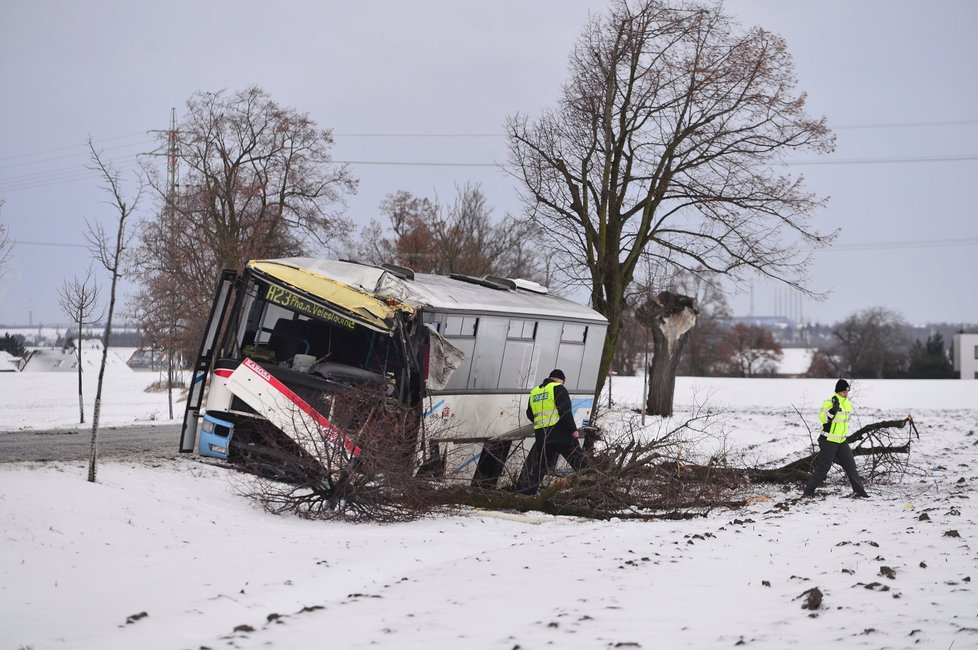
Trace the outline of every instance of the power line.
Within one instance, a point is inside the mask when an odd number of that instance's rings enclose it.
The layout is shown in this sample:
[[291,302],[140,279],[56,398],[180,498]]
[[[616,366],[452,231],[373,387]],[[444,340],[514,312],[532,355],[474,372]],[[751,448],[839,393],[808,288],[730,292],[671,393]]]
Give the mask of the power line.
[[409,166],[432,167],[480,167],[505,169],[505,165],[494,163],[484,163],[444,162],[397,161],[345,161],[340,160],[332,162],[339,164],[344,164],[370,166]]
[[[978,125],[978,119],[971,119],[967,120],[955,120],[857,124],[828,125],[834,130],[882,129],[889,128],[917,128],[963,126],[969,126]],[[335,132],[334,137],[366,138],[383,137],[423,138],[493,138],[506,137],[506,133],[501,132],[491,133],[436,133],[424,132],[414,133],[410,132],[402,133],[349,133]]]
[[85,244],[81,244],[57,242],[36,241],[16,240],[11,240],[11,244],[32,246],[55,247],[80,248],[88,248],[89,246]]
[[978,160],[978,154],[955,154],[942,156],[917,156],[893,158],[877,158],[855,159],[796,161],[783,163],[789,166],[822,165],[848,165],[871,164],[894,164],[917,163],[946,162],[961,162]]
[[[963,246],[978,246],[978,236],[960,239],[907,240],[899,241],[856,242],[845,244],[833,244],[827,247],[816,252],[837,252],[929,248],[941,248]],[[41,241],[11,240],[12,244],[23,245],[59,247],[89,248],[87,244]]]
[[506,137],[507,133],[499,132],[497,133],[333,133],[335,137],[365,138],[384,137],[425,138],[493,138]]
[[[39,172],[35,175],[8,183],[0,180],[0,192],[14,192],[73,182],[92,178],[98,172],[84,168],[73,167],[47,172]],[[135,170],[138,166],[138,161],[133,161],[116,167],[116,171],[123,173]]]
[[[0,191],[11,192],[32,189],[81,180],[90,176],[89,172],[82,172],[73,166],[39,171],[0,179]],[[969,162],[978,160],[978,154],[953,154],[933,156],[909,156],[886,158],[791,161],[784,163],[789,166],[825,166]],[[505,164],[483,162],[433,161],[339,160],[335,163],[365,166],[478,168],[507,169]],[[501,137],[505,134],[478,133],[351,133],[343,137],[471,138]],[[978,120],[959,120],[954,121],[893,123],[885,124],[845,125],[835,128],[892,128],[967,125],[978,124]],[[85,153],[84,152],[1,166],[0,169],[18,168],[73,157]],[[72,149],[82,145],[76,145],[16,156],[0,157],[0,161],[28,158],[32,156]],[[138,155],[125,157],[126,167],[119,171],[129,171],[134,168]],[[103,139],[103,141],[112,141],[146,134],[141,132]],[[108,151],[141,145],[137,142],[110,147]]]
[[[506,132],[450,132],[446,133],[428,132],[352,132],[348,133],[340,132],[333,132],[334,137],[367,138],[390,137],[419,138],[493,138],[506,137]],[[906,122],[830,125],[834,129],[856,130],[861,129],[940,127],[978,125],[978,119],[965,119],[963,120],[949,120]],[[30,157],[74,149],[81,147],[87,149],[87,143],[82,143],[28,153],[6,156],[0,156],[0,162]],[[109,142],[133,137],[137,135],[146,137],[148,131],[140,131],[117,136],[101,138],[96,142]]]
[[969,238],[920,240],[890,241],[868,242],[860,242],[833,244],[826,248],[817,252],[837,252],[860,251],[893,250],[931,248],[942,248],[962,246],[978,246],[978,236]]
[[[82,147],[87,149],[87,143],[78,144],[38,151],[37,152],[0,157],[0,161],[19,159],[74,149]],[[145,136],[147,132],[136,132],[133,133],[96,140],[93,139],[93,142],[108,142],[128,138],[137,135]]]
[[[22,162],[5,165],[0,165],[0,170],[7,169],[21,168],[27,166],[67,159],[76,158],[80,156],[87,156],[91,153],[88,150],[72,154],[66,154],[38,160]],[[145,140],[140,142],[136,142],[129,144],[117,145],[113,147],[108,147],[100,149],[101,152],[113,151],[135,147],[145,148]]]
[[978,120],[951,120],[947,121],[913,122],[882,123],[870,124],[829,125],[831,129],[838,130],[874,129],[889,128],[906,128],[929,127],[963,126],[978,125]]

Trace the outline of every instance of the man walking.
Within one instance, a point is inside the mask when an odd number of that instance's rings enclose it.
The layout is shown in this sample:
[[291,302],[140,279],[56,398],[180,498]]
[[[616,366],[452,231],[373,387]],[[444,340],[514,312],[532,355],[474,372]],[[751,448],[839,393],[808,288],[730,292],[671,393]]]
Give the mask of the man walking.
[[575,471],[586,467],[587,461],[579,442],[579,433],[573,415],[569,393],[564,386],[565,376],[561,370],[555,368],[542,383],[531,390],[526,413],[528,418],[533,421],[535,440],[527,457],[516,485],[517,490],[525,494],[536,494],[544,475],[552,469],[561,455]]
[[802,495],[808,497],[814,496],[815,491],[825,480],[833,462],[838,462],[843,469],[853,489],[854,496],[864,498],[868,497],[858,473],[852,452],[847,442],[848,422],[852,409],[852,404],[848,398],[850,385],[841,378],[836,384],[834,394],[823,402],[819,416],[823,432],[818,439],[820,451],[816,467]]

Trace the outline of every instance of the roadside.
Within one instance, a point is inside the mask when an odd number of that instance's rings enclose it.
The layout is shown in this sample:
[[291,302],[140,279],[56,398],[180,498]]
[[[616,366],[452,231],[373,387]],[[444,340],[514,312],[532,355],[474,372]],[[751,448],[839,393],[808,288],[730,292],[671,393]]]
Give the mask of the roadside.
[[[58,430],[0,432],[0,463],[12,463],[30,461],[70,461],[83,460],[89,457],[91,441],[91,428],[86,428]],[[101,459],[114,458],[131,459],[137,456],[141,459],[170,458],[177,456],[180,423],[160,425],[137,425],[121,427],[101,427],[98,436],[98,452]]]

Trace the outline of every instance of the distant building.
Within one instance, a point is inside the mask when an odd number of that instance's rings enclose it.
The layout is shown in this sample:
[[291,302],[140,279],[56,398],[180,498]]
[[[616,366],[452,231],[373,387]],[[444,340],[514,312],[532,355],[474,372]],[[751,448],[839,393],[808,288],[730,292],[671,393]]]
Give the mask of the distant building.
[[5,351],[0,351],[0,372],[17,372],[20,368],[21,359],[17,357],[14,357]]
[[978,379],[978,333],[958,333],[954,335],[953,344],[953,356],[954,370],[959,372],[960,379]]
[[132,354],[127,363],[130,368],[137,369],[143,369],[158,370],[166,367],[166,350],[158,348],[151,349],[145,348],[138,348]]

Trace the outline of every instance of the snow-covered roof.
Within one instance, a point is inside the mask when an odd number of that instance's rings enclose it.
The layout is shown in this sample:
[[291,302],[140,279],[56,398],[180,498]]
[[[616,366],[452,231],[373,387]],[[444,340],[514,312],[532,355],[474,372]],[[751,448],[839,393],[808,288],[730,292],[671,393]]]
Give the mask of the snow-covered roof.
[[298,269],[317,275],[330,282],[340,282],[372,296],[389,309],[391,304],[384,298],[393,298],[414,309],[530,315],[547,318],[578,320],[593,322],[607,322],[602,315],[588,307],[560,297],[523,288],[530,283],[512,282],[511,288],[484,279],[455,277],[419,273],[404,278],[386,269],[344,261],[309,258],[288,258],[252,262],[248,266],[259,266],[263,272],[274,274],[276,266]]
[[14,372],[18,371],[18,359],[5,351],[0,351],[0,372]]

